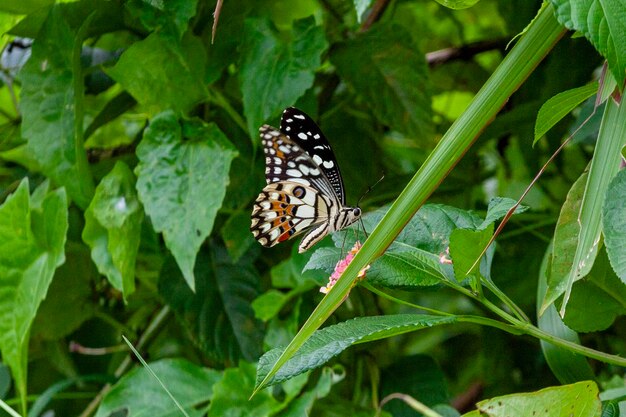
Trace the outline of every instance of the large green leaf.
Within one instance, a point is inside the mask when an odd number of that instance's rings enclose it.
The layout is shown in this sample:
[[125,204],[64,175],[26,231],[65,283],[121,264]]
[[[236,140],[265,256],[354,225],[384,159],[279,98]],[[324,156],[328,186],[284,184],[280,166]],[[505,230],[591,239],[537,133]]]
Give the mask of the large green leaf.
[[256,272],[250,265],[234,264],[229,260],[224,250],[220,248],[209,254],[201,252],[195,265],[196,287],[195,293],[189,289],[173,262],[166,262],[159,281],[159,292],[174,311],[181,322],[188,329],[193,340],[207,356],[220,363],[235,363],[242,357],[252,362],[260,356],[263,336],[262,325],[255,317],[251,305],[252,300],[258,296],[259,277]]
[[181,40],[164,34],[154,33],[145,39],[135,43],[124,52],[115,66],[107,70],[108,74],[125,88],[141,105],[145,106],[150,114],[154,114],[170,109],[181,112],[185,112],[208,97],[208,93],[204,83],[204,77],[206,62],[206,55],[199,39],[188,33]]
[[622,169],[611,182],[607,191],[602,211],[603,231],[606,248],[611,265],[613,269],[620,279],[626,284],[626,216],[623,214],[626,213],[626,170]]
[[82,235],[84,241],[91,247],[91,255],[101,274],[105,275],[114,287],[123,292],[125,298],[134,291],[135,262],[139,246],[141,229],[143,218],[143,210],[136,193],[134,176],[128,166],[122,162],[118,162],[108,175],[104,177],[96,189],[95,195],[85,213],[85,227]]
[[[180,411],[152,374],[146,368],[137,368],[126,375],[118,381],[104,397],[95,417],[108,417],[113,413],[124,409],[127,417],[138,417],[148,415],[152,417],[173,417],[181,415]],[[206,409],[206,402],[212,399],[214,386],[220,380],[221,376],[217,371],[200,367],[183,359],[166,359],[149,364],[150,367],[174,397],[192,417],[198,417],[205,414]]]
[[228,140],[215,124],[205,124],[197,120],[179,120],[173,112],[165,112],[152,119],[137,150],[139,162],[136,168],[138,193],[147,213],[156,231],[162,232],[167,246],[174,256],[190,288],[194,288],[193,269],[196,255],[201,244],[211,232],[217,211],[221,206],[228,183],[228,175],[231,161],[237,154]]
[[[563,316],[574,282],[582,278],[590,271],[598,251],[601,232],[601,224],[602,204],[610,182],[618,172],[621,158],[620,152],[626,141],[626,106],[618,106],[613,99],[607,101],[595,150],[589,169],[589,173],[580,205],[580,210],[576,214],[575,224],[571,222],[573,229],[579,227],[579,234],[570,233],[568,238],[576,240],[575,251],[572,260],[560,263],[560,272],[550,276],[548,287],[542,310],[564,293],[564,301],[560,311]],[[555,240],[555,255],[559,252],[557,247],[558,241]],[[571,265],[568,271],[567,262]]]
[[[434,326],[453,323],[457,320],[455,316],[448,316],[444,317],[414,314],[399,314],[383,316],[360,317],[318,330],[307,340],[299,351],[281,367],[279,371],[266,382],[269,385],[284,381],[309,370],[314,369],[324,364],[353,344],[363,343],[382,339]],[[283,354],[284,348],[276,348],[266,353],[260,358],[257,369],[257,385],[264,380],[276,361]]]
[[479,1],[480,0],[435,0],[439,3],[449,8],[454,9],[463,9],[471,7]]
[[429,136],[431,129],[431,119],[430,90],[425,58],[412,40],[410,33],[398,25],[380,24],[354,38],[339,45],[331,50],[331,59],[342,78],[352,85],[356,92],[364,98],[380,122],[408,135],[424,138]]
[[27,14],[47,6],[54,4],[54,0],[7,0],[2,2],[0,6],[0,11],[18,14]]
[[22,135],[28,142],[28,153],[36,159],[43,173],[57,183],[66,187],[69,197],[82,208],[86,207],[93,193],[93,184],[82,142],[82,111],[83,101],[82,74],[80,68],[80,47],[75,49],[75,42],[80,45],[80,38],[71,32],[62,15],[59,7],[53,7],[32,46],[32,54],[20,73],[22,85],[20,106],[23,114]]
[[39,305],[45,297],[56,268],[65,261],[64,247],[68,225],[67,209],[68,205],[64,189],[48,192],[48,182],[44,183],[29,197],[29,181],[26,178],[0,208],[0,349],[4,363],[10,366],[20,395],[26,396],[26,372],[29,332]]
[[294,22],[290,41],[283,39],[266,19],[250,19],[245,22],[240,78],[244,109],[251,137],[256,138],[259,126],[271,117],[276,115],[286,107],[293,105],[313,83],[316,69],[320,66],[321,56],[326,50],[328,46],[322,26],[316,26],[313,17]]
[[514,394],[497,397],[477,403],[477,410],[463,415],[463,417],[479,417],[483,416],[496,417],[524,416],[561,417],[569,416],[576,417],[598,417],[601,413],[601,403],[598,397],[598,388],[594,381],[584,381],[569,385],[548,388],[535,392],[530,393]]
[[626,75],[626,0],[550,0],[556,10],[556,16],[560,23],[570,29],[582,32],[585,36],[608,62],[609,68],[619,85],[623,85]]

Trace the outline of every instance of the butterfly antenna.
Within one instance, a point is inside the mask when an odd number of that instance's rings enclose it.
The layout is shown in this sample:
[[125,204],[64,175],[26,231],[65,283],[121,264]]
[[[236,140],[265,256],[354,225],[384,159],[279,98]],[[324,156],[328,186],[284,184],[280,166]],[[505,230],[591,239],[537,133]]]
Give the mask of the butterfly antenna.
[[369,188],[365,191],[365,192],[359,199],[357,203],[357,207],[360,207],[360,204],[364,197],[376,186],[384,179],[385,175],[384,171],[382,175],[373,185],[367,187]]

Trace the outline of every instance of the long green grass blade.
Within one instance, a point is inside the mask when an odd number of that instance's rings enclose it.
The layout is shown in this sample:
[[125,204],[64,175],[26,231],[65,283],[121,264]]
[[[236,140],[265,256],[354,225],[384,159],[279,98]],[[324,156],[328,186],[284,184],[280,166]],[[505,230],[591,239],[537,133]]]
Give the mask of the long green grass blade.
[[324,322],[343,301],[349,292],[359,271],[382,254],[400,232],[405,225],[458,162],[480,133],[490,122],[510,97],[551,49],[565,32],[554,17],[552,7],[545,7],[474,98],[467,109],[451,127],[372,233],[359,252],[330,292],[326,295],[276,362],[272,369],[256,388],[255,393],[262,389],[277,371]]

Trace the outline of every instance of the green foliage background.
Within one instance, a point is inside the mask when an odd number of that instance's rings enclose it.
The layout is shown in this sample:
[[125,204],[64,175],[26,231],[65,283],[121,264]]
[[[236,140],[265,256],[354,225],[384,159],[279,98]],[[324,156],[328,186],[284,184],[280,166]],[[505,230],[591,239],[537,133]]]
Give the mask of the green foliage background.
[[[626,294],[626,174],[624,168],[626,105],[619,105],[626,75],[626,2],[622,0],[479,1],[473,0],[225,0],[217,9],[214,1],[81,0],[74,2],[6,0],[0,6],[3,53],[0,65],[0,399],[5,415],[117,415],[192,416],[371,416],[388,394],[408,395],[384,404],[382,415],[510,415],[511,409],[557,416],[569,409],[577,416],[626,416],[624,371]],[[493,120],[472,122],[481,133],[454,168],[425,205],[406,223],[383,226],[396,238],[326,323],[326,329],[296,334],[323,298],[318,292],[348,247],[367,238],[356,227],[328,238],[305,254],[297,254],[297,240],[264,250],[249,233],[251,204],[264,185],[264,158],[257,132],[263,122],[277,126],[283,108],[296,105],[313,117],[330,140],[343,174],[349,204],[355,204],[384,173],[384,180],[362,198],[365,230],[372,232],[402,192],[409,181],[464,113],[509,53],[514,35],[532,33],[540,21],[552,23],[560,40],[520,86]],[[549,165],[490,249],[482,253],[498,224],[553,153],[582,124],[571,141]],[[147,368],[135,365],[121,336],[129,338],[176,401],[171,398]],[[271,369],[291,340],[302,340],[302,348],[279,369]],[[276,386],[249,395],[268,381]]]

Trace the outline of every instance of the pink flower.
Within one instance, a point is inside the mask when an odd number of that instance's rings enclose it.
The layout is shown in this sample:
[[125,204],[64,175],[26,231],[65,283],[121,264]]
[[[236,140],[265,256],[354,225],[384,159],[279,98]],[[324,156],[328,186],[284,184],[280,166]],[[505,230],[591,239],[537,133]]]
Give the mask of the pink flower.
[[[345,258],[337,262],[334,270],[329,279],[329,283],[325,287],[320,288],[320,292],[324,293],[324,294],[328,293],[354,258],[362,246],[358,240],[352,248],[348,253]],[[367,270],[371,267],[368,265],[360,270],[357,277],[362,280],[365,276]]]

